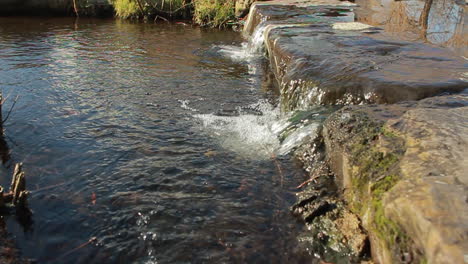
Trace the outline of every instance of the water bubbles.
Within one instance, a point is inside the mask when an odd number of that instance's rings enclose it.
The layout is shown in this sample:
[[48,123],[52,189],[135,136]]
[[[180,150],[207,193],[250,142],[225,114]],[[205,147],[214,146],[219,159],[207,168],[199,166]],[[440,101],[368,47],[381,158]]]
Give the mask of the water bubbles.
[[[261,57],[264,45],[264,33],[267,27],[264,22],[256,27],[255,31],[250,38],[248,42],[243,42],[240,46],[230,45],[223,45],[215,46],[219,49],[218,53],[235,61],[241,62],[243,61],[250,62],[249,65],[251,65],[253,61]],[[249,69],[249,73],[253,72],[256,73],[255,68]]]
[[136,224],[139,226],[147,225],[149,223],[150,217],[150,216],[142,214],[143,213],[139,212],[137,213],[138,217],[138,220],[137,218]]
[[158,237],[156,233],[154,232],[148,231],[150,232],[143,233],[142,236],[141,236],[144,241],[149,240],[155,241],[157,238]]
[[189,110],[193,112],[199,111],[189,106],[190,100],[178,100],[179,103],[181,103],[181,107],[184,109]]
[[[264,100],[262,100],[257,103],[244,108],[240,108],[231,115],[201,114],[194,116],[201,121],[201,128],[213,136],[223,148],[236,152],[242,156],[260,160],[269,159],[276,151],[280,145],[278,137],[273,128],[273,124],[279,122],[280,118],[280,111]],[[252,111],[247,111],[248,108]]]

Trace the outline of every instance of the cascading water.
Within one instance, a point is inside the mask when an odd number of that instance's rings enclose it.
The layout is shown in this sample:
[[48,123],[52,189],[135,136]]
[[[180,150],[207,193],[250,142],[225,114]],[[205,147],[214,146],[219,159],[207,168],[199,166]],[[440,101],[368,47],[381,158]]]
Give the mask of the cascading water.
[[271,158],[277,151],[280,147],[280,143],[277,132],[272,128],[275,126],[287,126],[288,123],[286,118],[281,118],[278,108],[274,107],[266,101],[263,100],[253,105],[248,106],[248,109],[254,109],[260,114],[255,114],[243,112],[241,108],[235,111],[235,116],[224,116],[217,114],[199,114],[194,116],[201,120],[201,128],[209,131],[212,136],[216,138],[219,143],[223,148],[231,150],[241,155],[252,159],[265,160]]
[[267,23],[261,23],[256,29],[252,35],[247,42],[242,42],[241,46],[229,45],[221,45],[217,46],[219,53],[225,56],[230,58],[235,61],[247,61],[247,62],[258,59],[262,56],[262,52],[264,45],[264,32],[267,27]]
[[[319,126],[319,122],[308,119],[300,120],[300,122],[291,122],[290,118],[295,115],[293,112],[285,113],[280,112],[280,107],[272,105],[267,100],[261,100],[255,104],[247,106],[248,109],[258,109],[260,114],[253,114],[247,111],[233,111],[237,113],[231,116],[217,115],[216,113],[204,114],[196,114],[195,117],[201,120],[201,127],[209,132],[212,136],[216,138],[220,145],[227,149],[237,152],[244,156],[256,159],[267,159],[277,155],[286,155],[311,137],[315,136]],[[264,74],[261,70],[260,64],[264,56],[265,36],[272,29],[282,27],[290,27],[295,25],[285,24],[268,24],[267,21],[262,21],[255,29],[251,37],[240,45],[221,45],[215,46],[217,52],[234,61],[241,63],[246,64],[248,68],[253,80],[258,79],[253,77]],[[194,111],[194,109],[188,106],[186,102],[182,102],[182,107],[189,110]],[[259,89],[256,85],[253,89]],[[258,86],[258,82],[253,82]],[[241,109],[242,105],[237,107]]]

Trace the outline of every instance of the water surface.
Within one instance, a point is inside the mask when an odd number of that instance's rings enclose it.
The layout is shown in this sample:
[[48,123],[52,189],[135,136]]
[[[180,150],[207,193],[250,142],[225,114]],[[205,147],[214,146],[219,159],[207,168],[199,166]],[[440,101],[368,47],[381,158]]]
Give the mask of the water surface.
[[[281,114],[269,103],[274,97],[270,86],[262,82],[263,70],[260,63],[231,60],[219,51],[227,45],[240,45],[242,39],[237,32],[204,30],[181,24],[141,24],[110,20],[19,18],[0,18],[0,88],[5,96],[9,95],[4,107],[4,115],[18,94],[18,100],[5,126],[10,158],[2,167],[0,183],[7,187],[13,162],[24,162],[28,187],[31,191],[30,206],[34,213],[31,225],[21,225],[11,216],[5,217],[8,230],[20,249],[22,256],[43,263],[294,263],[310,259],[300,251],[295,238],[300,226],[291,216],[288,208],[293,202],[297,185],[304,180],[304,174],[287,156],[277,157],[278,142],[272,127]],[[219,116],[219,111],[235,113],[233,117]],[[242,107],[253,111],[238,111]]]

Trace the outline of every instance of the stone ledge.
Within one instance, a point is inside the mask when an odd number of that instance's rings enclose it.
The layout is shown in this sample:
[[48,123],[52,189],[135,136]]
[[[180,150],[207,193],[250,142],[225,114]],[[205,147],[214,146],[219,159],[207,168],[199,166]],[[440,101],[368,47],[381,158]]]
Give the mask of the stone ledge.
[[335,113],[324,123],[323,135],[330,167],[338,180],[339,187],[345,190],[344,198],[363,221],[363,225],[369,233],[374,260],[379,263],[393,263],[405,260],[413,262],[426,260],[430,263],[464,263],[464,257],[468,252],[468,206],[467,202],[468,178],[468,161],[468,93],[463,93],[458,95],[434,97],[418,102],[406,102],[394,105],[349,106]]
[[281,98],[283,109],[305,108],[311,104],[328,104],[395,103],[407,100],[417,100],[447,92],[459,92],[468,87],[466,68],[468,62],[448,49],[437,47],[422,43],[404,41],[387,34],[382,30],[368,26],[356,28],[353,11],[350,7],[342,4],[338,5],[332,1],[325,5],[323,1],[308,1],[306,6],[287,5],[278,0],[271,3],[261,3],[253,5],[245,30],[249,34],[256,30],[265,30],[264,34],[266,50],[269,55],[272,67],[281,89]]

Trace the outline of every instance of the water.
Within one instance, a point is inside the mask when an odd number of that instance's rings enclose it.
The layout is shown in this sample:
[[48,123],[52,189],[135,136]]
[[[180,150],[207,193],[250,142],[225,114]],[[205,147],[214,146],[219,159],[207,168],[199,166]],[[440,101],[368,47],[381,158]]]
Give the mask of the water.
[[276,133],[287,125],[287,119],[269,102],[276,101],[271,86],[263,81],[264,72],[259,58],[253,61],[231,59],[222,47],[241,47],[242,40],[236,32],[198,29],[182,25],[140,24],[111,20],[20,18],[0,18],[0,87],[5,95],[10,95],[3,109],[8,109],[18,94],[18,100],[5,126],[10,158],[2,167],[0,183],[8,187],[13,162],[23,162],[31,195],[29,201],[34,213],[31,224],[21,224],[12,216],[3,217],[9,233],[21,251],[21,256],[43,263],[285,263],[310,262],[311,258],[297,243],[296,236],[302,226],[290,214],[288,208],[294,200],[297,185],[306,179],[303,173],[287,156],[277,156],[281,146]]

